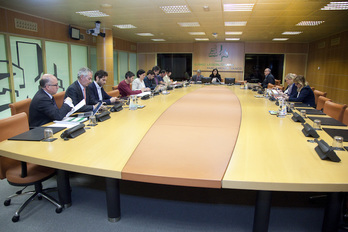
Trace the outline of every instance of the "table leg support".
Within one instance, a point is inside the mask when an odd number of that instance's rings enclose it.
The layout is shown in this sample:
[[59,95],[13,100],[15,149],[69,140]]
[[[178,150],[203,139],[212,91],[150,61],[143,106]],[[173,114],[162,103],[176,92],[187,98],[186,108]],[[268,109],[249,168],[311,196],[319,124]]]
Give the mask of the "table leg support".
[[59,202],[65,207],[63,208],[67,208],[71,206],[71,190],[69,176],[69,172],[64,170],[57,170],[57,183]]
[[107,203],[108,219],[111,222],[115,222],[119,221],[121,216],[120,209],[120,196],[119,185],[119,181],[118,179],[110,178],[106,178],[106,199]]
[[254,217],[253,228],[253,232],[264,232],[268,231],[269,222],[271,205],[271,191],[258,191],[257,196],[255,208]]
[[325,209],[324,219],[323,220],[322,231],[325,232],[331,232],[338,231],[341,212],[341,205],[343,197],[343,194],[338,192],[334,192],[332,193],[328,193],[328,197]]

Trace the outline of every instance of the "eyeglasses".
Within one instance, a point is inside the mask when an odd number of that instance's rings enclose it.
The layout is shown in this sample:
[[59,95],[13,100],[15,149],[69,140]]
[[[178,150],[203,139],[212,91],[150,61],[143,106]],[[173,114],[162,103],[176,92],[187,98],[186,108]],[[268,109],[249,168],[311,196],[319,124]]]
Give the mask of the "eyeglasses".
[[48,86],[53,86],[58,87],[58,82],[57,84],[51,85]]

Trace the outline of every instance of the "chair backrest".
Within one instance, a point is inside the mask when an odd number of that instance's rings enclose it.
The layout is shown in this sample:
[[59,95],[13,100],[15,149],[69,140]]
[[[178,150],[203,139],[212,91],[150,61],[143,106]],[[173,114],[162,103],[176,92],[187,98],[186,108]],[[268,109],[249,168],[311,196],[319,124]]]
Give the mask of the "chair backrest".
[[330,101],[326,101],[324,105],[324,107],[323,112],[328,115],[337,120],[341,122],[343,121],[343,116],[344,112],[347,107],[347,105],[345,104],[342,105],[342,104],[335,103]]
[[64,91],[57,93],[54,95],[53,96],[57,105],[58,108],[61,108],[63,104],[65,95],[65,91]]
[[331,101],[331,99],[321,96],[318,97],[318,102],[316,106],[316,109],[319,110],[323,110],[325,102],[327,101]]
[[271,89],[272,88],[276,86],[270,83],[268,83],[267,88]]
[[342,122],[347,125],[348,125],[348,108],[346,108],[343,115],[343,119]]
[[[29,130],[29,126],[27,117],[26,113],[22,112],[9,117],[8,118],[0,119],[0,142],[7,139],[27,131]],[[0,157],[0,179],[4,179],[6,176],[6,171],[11,167],[15,166],[20,165],[20,161],[15,160],[5,157]]]
[[281,81],[276,79],[275,80],[275,85],[280,85],[281,83]]
[[120,95],[119,90],[113,90],[106,93],[108,94],[108,95],[112,97],[119,97]]
[[118,89],[118,85],[116,85],[112,87],[113,90],[117,90]]
[[315,104],[317,105],[318,104],[318,100],[319,96],[321,96],[326,97],[327,93],[325,92],[324,92],[317,90],[312,91],[314,92],[315,100]]
[[29,118],[29,109],[31,101],[31,98],[29,98],[13,103],[9,104],[9,106],[11,110],[11,115],[20,114],[18,113],[24,112],[26,113],[28,118]]

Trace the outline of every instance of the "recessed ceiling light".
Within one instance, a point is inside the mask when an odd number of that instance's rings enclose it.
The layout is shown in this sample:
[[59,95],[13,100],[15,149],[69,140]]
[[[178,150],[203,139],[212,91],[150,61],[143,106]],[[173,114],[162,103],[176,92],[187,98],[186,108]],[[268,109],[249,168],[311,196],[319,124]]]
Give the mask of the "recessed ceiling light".
[[276,41],[285,41],[289,39],[290,38],[274,38],[271,40]]
[[178,6],[160,6],[161,9],[166,13],[189,13],[191,12],[187,6],[185,5],[182,5]]
[[234,32],[225,32],[225,35],[242,35],[243,32],[236,31]]
[[300,31],[286,31],[281,34],[283,35],[297,35],[303,33]]
[[204,32],[187,32],[191,35],[206,35],[206,33]]
[[238,41],[241,39],[239,38],[225,38],[226,41]]
[[348,2],[332,2],[328,3],[325,7],[321,8],[321,10],[347,10],[348,8]]
[[104,3],[100,5],[102,8],[112,8],[112,5],[107,3]]
[[316,26],[321,25],[319,24],[326,22],[324,21],[302,21],[299,23],[295,25],[298,26]]
[[224,10],[225,12],[232,11],[252,11],[254,4],[224,4]]
[[225,22],[225,26],[245,26],[247,23],[247,21],[234,21],[230,22]]
[[177,23],[182,27],[198,27],[201,25],[197,22],[180,22],[182,23]]
[[136,33],[137,35],[142,36],[155,36],[151,33]]
[[99,10],[96,10],[92,11],[80,11],[75,13],[88,17],[103,17],[110,16],[104,13],[99,11]]
[[150,39],[153,41],[159,42],[163,41],[167,41],[164,39]]
[[113,25],[113,26],[118,28],[121,29],[127,29],[138,28],[131,24],[123,24],[121,25]]
[[209,41],[209,39],[207,38],[195,38],[196,41]]

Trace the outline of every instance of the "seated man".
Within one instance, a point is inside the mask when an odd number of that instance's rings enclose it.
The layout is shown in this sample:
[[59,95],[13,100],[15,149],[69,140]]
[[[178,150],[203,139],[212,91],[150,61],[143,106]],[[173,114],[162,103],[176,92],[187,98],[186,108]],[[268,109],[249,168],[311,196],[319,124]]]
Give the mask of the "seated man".
[[128,71],[125,75],[125,80],[121,81],[118,86],[118,89],[120,93],[121,97],[126,97],[130,95],[135,95],[143,92],[147,89],[137,90],[131,90],[130,84],[133,82],[135,74],[130,71]]
[[193,82],[201,81],[203,77],[203,75],[201,75],[201,70],[198,69],[196,75],[193,75],[190,81]]
[[41,78],[39,82],[40,88],[33,98],[30,105],[29,112],[29,127],[37,127],[56,120],[62,120],[66,115],[71,110],[73,106],[71,98],[67,97],[64,101],[63,105],[59,110],[54,99],[52,95],[56,94],[58,90],[58,82],[56,77],[50,74],[44,74]]
[[[91,97],[89,91],[90,93],[88,86],[91,82],[92,78],[92,72],[89,68],[85,67],[82,67],[78,72],[78,80],[77,80],[68,87],[66,91],[65,97],[69,97],[71,98],[74,105],[77,105],[81,100],[85,99],[86,103],[87,104],[82,107],[77,111],[82,112],[93,111],[94,108],[97,107],[98,103],[94,100]],[[107,108],[103,106],[102,106],[102,108]]]
[[170,78],[171,72],[170,70],[166,70],[166,74],[163,79],[164,81],[167,85],[171,84],[171,82],[172,82]]
[[147,75],[144,80],[144,82],[146,87],[152,89],[150,90],[154,90],[156,88],[157,84],[156,84],[154,76],[156,74],[151,70],[150,69],[147,73]]
[[268,83],[270,83],[274,85],[275,85],[275,79],[273,75],[271,73],[271,69],[267,68],[264,71],[265,78],[263,82],[260,85],[263,87],[261,88],[266,88],[268,87]]
[[165,70],[161,70],[159,74],[160,75],[157,75],[158,84],[165,85],[166,84],[164,80],[164,78],[166,75],[166,71]]
[[100,102],[100,101],[104,102],[108,105],[115,103],[117,99],[116,97],[112,97],[107,94],[103,88],[103,87],[106,83],[108,77],[108,73],[107,72],[103,70],[100,70],[96,72],[94,76],[95,81],[88,85],[88,86],[90,93],[91,98],[93,102]]

